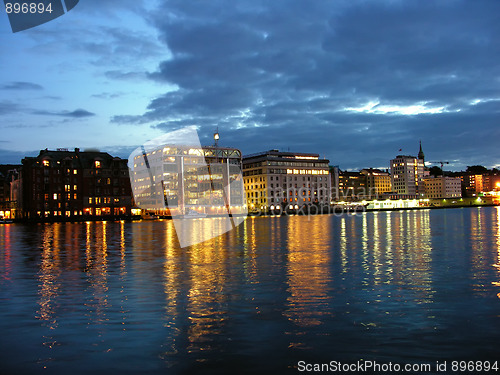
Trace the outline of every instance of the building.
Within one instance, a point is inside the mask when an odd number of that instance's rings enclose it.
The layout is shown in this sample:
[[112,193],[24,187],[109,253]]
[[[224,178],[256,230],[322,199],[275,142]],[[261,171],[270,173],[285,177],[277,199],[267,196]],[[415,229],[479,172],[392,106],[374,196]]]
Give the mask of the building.
[[483,192],[498,191],[500,188],[500,175],[496,172],[491,171],[482,175],[482,184]]
[[16,218],[17,200],[16,187],[12,182],[17,178],[18,172],[20,165],[0,165],[0,219],[9,219]]
[[250,211],[255,210],[269,210],[290,208],[299,209],[303,206],[314,205],[329,205],[331,200],[331,183],[329,169],[329,159],[320,159],[318,154],[306,153],[281,152],[277,150],[271,150],[243,157],[243,174],[247,203]]
[[338,200],[343,201],[353,201],[366,199],[369,195],[367,187],[367,178],[365,174],[359,172],[349,171],[338,171]]
[[425,198],[459,198],[462,196],[462,192],[461,179],[456,177],[451,177],[440,176],[436,177],[427,177],[423,180],[425,188]]
[[397,195],[401,195],[407,198],[419,198],[425,193],[423,182],[425,168],[423,160],[413,156],[399,155],[390,161],[390,165],[392,189]]
[[246,212],[242,175],[242,158],[241,151],[233,148],[192,146],[186,145],[163,145],[157,148],[134,155],[131,168],[132,187],[136,204],[140,207],[161,216],[175,216],[189,214],[190,212],[209,215],[216,215],[241,214]]
[[27,157],[23,159],[19,180],[20,189],[22,193],[20,209],[21,216],[26,219],[63,220],[73,220],[93,218],[111,218],[126,217],[131,215],[132,200],[130,182],[128,172],[127,160],[114,157],[105,152],[93,151],[81,151],[77,148],[72,151],[60,149],[54,151],[46,149],[41,151],[37,157]]
[[361,170],[361,174],[366,175],[366,185],[367,193],[370,198],[377,198],[383,194],[386,193],[392,192],[392,181],[391,174],[387,171],[382,171],[378,169],[369,168]]

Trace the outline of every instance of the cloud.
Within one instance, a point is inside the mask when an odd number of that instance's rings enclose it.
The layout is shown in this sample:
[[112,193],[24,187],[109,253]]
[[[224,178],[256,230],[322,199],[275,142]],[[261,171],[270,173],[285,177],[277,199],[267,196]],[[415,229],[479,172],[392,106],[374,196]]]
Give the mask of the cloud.
[[52,111],[38,110],[31,112],[34,114],[39,115],[56,116],[72,118],[83,118],[95,116],[95,113],[90,112],[84,109],[77,109],[73,111],[62,111],[56,112]]
[[121,80],[143,80],[147,78],[145,72],[126,72],[115,70],[111,71],[108,71],[104,73],[107,78]]
[[15,113],[19,110],[19,105],[10,101],[9,101],[3,100],[5,101],[0,101],[0,116],[6,115],[10,114]]
[[28,82],[9,82],[0,86],[0,90],[43,90],[43,86],[34,83]]
[[479,5],[463,2],[420,3],[368,1],[360,3],[318,1],[310,2],[294,0],[229,4],[220,0],[191,2],[173,0],[167,2],[166,11],[153,17],[160,39],[171,52],[171,57],[161,62],[149,78],[160,83],[167,83],[177,88],[151,100],[147,110],[140,116],[114,116],[112,122],[149,124],[166,131],[186,125],[199,125],[201,133],[211,134],[216,125],[221,129],[221,143],[225,140],[248,153],[270,148],[290,148],[300,151],[316,151],[329,155],[334,162],[349,167],[362,167],[374,160],[378,164],[387,162],[402,147],[418,151],[418,140],[423,139],[429,154],[435,157],[465,159],[464,150],[473,158],[475,144],[465,143],[472,126],[482,126],[481,147],[496,155],[494,138],[497,132],[500,67],[497,63],[500,53],[497,41],[500,27],[494,16],[500,12],[499,2],[483,2]]

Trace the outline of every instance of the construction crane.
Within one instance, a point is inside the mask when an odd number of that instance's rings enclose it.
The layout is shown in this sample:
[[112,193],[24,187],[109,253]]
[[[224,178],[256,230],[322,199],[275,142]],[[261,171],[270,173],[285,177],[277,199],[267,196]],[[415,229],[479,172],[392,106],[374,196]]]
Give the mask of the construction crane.
[[441,170],[444,176],[444,174],[443,165],[446,164],[450,164],[450,162],[446,161],[437,161],[433,162],[431,161],[428,163],[437,164],[439,163],[441,167]]

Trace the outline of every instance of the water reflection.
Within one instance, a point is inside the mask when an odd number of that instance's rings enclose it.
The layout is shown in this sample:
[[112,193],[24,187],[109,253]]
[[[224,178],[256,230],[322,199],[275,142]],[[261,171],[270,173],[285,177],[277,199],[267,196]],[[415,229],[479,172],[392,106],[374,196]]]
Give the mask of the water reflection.
[[[324,315],[328,315],[328,295],[331,278],[329,265],[331,261],[330,245],[331,241],[331,231],[328,218],[321,216],[315,216],[306,220],[301,217],[292,217],[287,221],[288,274],[288,289],[287,308],[283,314],[300,327],[307,327],[321,325]],[[304,241],[305,237],[309,241]]]
[[428,359],[446,354],[449,358],[458,352],[471,359],[480,351],[487,352],[499,339],[498,300],[500,296],[500,208],[477,209],[399,211],[337,216],[250,218],[231,232],[187,248],[180,248],[172,221],[133,222],[97,222],[0,227],[0,330],[7,341],[16,341],[44,348],[33,354],[22,352],[23,361],[50,367],[55,365],[82,366],[82,370],[104,372],[103,367],[139,366],[153,373],[165,373],[167,368],[190,364],[185,372],[203,369],[203,365],[218,366],[226,356],[249,361],[269,353],[269,362],[290,365],[297,357],[297,350],[311,358],[318,356],[331,360],[331,353],[356,359],[369,353],[389,360]]
[[52,225],[48,224],[43,226],[42,239],[42,251],[39,275],[38,277],[39,283],[39,298],[38,302],[39,308],[36,313],[36,317],[42,321],[42,325],[46,326],[50,329],[55,329],[58,323],[56,316],[57,299],[59,295],[61,284],[59,279],[61,272],[61,261],[59,251],[60,251],[59,244],[60,224]]
[[0,225],[0,249],[4,249],[0,253],[0,286],[3,282],[11,280],[12,266],[12,240],[11,235],[12,225]]
[[[499,280],[493,281],[492,280],[492,284],[496,287],[500,287],[500,207],[495,207],[496,225],[496,236],[495,234],[496,240],[495,242],[496,246],[496,256],[495,263],[492,265],[496,268],[497,272],[497,279]],[[500,298],[500,292],[498,292],[496,297]]]

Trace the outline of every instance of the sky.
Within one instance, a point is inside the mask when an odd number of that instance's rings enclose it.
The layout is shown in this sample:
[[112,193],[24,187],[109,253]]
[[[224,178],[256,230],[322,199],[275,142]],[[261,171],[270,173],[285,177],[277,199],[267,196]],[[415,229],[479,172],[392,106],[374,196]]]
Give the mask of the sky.
[[239,148],[245,154],[274,149],[297,152],[315,152],[343,170],[357,170],[367,167],[388,168],[390,159],[399,154],[416,155],[421,141],[428,162],[448,161],[450,170],[463,170],[469,165],[500,167],[500,0],[461,1],[457,0],[424,1],[376,0],[254,0],[250,1],[194,0],[81,0],[76,7],[61,17],[31,29],[13,33],[5,9],[0,9],[0,163],[20,163],[22,157],[38,155],[39,150],[63,148],[99,149],[124,158],[136,147],[165,133],[195,125],[203,145],[211,145],[217,126],[221,137],[218,145]]

